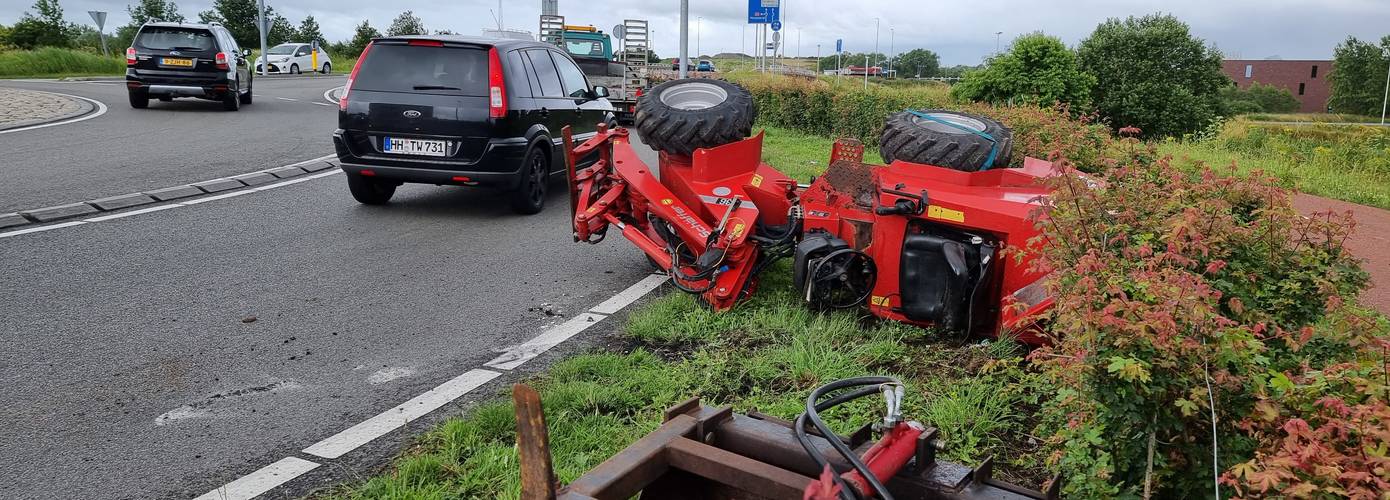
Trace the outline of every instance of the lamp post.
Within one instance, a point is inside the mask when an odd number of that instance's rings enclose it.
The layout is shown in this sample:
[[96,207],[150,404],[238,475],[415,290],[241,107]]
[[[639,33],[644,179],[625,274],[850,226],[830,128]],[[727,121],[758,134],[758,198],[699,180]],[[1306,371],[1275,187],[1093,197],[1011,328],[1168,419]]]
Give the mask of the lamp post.
[[701,53],[700,44],[700,38],[702,23],[702,17],[697,17],[697,43],[696,58],[700,57]]
[[[875,19],[876,23],[875,32],[875,41],[873,53],[877,56],[879,48],[879,44],[880,18],[876,17]],[[868,69],[866,66],[866,86],[867,84],[867,79]]]
[[[888,57],[888,69],[891,73],[895,65],[895,49],[895,33],[894,28],[890,26],[890,51]],[[887,74],[884,75],[886,78]]]
[[[1387,67],[1387,75],[1385,91],[1382,108],[1381,125],[1385,125],[1386,119],[1387,104],[1390,103],[1390,64],[1388,64]],[[1389,59],[1387,62],[1390,63]]]
[[1000,38],[1002,34],[1002,31],[998,31],[1000,32],[996,32],[996,50],[995,54],[998,55],[1000,52]]
[[678,60],[678,77],[682,79],[687,78],[686,63],[688,60],[688,24],[689,0],[681,0],[680,9],[679,51]]

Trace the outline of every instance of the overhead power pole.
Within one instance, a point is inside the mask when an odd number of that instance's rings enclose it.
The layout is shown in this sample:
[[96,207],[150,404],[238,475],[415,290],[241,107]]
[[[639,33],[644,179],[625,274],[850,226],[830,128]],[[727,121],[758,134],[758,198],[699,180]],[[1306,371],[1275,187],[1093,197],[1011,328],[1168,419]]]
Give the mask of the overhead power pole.
[[268,70],[267,43],[267,32],[269,27],[266,22],[265,13],[265,5],[264,0],[259,0],[258,5],[259,43],[260,41],[260,56],[264,61],[260,64],[262,76],[266,75]]
[[687,64],[689,59],[688,46],[688,34],[689,0],[681,0],[680,9],[680,31],[679,35],[680,39],[679,43],[680,49],[678,64],[679,68],[678,77],[683,79],[688,77],[687,70]]

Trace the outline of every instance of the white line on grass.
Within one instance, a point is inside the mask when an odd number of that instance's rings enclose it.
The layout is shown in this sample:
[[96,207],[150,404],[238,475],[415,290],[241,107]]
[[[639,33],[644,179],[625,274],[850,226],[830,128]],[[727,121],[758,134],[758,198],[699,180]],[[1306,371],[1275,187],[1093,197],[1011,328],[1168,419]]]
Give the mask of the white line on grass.
[[594,313],[609,315],[613,314],[650,292],[668,280],[668,276],[653,274],[641,280],[589,310]]
[[107,112],[107,106],[103,103],[99,101],[85,97],[54,92],[48,92],[50,93],[62,96],[79,99],[92,103],[96,107],[96,111],[89,113],[70,119],[54,122],[0,131],[0,134],[5,134],[62,125],[83,121],[98,117]]
[[287,457],[199,496],[194,500],[248,500],[265,493],[293,479],[318,467],[321,464],[295,457]]
[[500,372],[478,369],[473,369],[430,390],[406,402],[310,446],[302,452],[330,459],[339,457],[367,443],[433,411],[499,376]]

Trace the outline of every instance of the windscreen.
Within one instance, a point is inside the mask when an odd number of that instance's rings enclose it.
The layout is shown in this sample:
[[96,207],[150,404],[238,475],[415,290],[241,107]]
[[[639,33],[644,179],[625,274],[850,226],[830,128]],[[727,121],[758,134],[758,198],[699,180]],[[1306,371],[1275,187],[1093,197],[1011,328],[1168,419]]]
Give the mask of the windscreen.
[[298,45],[282,45],[276,46],[268,50],[267,53],[271,55],[288,55],[294,53]]
[[565,40],[566,49],[571,55],[582,57],[603,57],[603,47],[602,43],[598,41],[578,40]]
[[378,44],[371,47],[352,85],[353,91],[360,90],[399,92],[433,92],[480,96],[488,95],[488,60],[486,51],[479,48],[468,48],[417,46],[398,44]]
[[142,29],[134,44],[144,49],[186,51],[190,52],[211,51],[216,51],[216,40],[210,31],[202,29],[190,28],[150,26]]

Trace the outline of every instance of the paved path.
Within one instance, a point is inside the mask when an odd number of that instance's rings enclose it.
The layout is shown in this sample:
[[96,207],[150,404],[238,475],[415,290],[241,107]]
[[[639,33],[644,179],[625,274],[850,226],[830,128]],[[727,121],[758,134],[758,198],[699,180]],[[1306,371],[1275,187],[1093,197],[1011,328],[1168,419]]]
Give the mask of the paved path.
[[10,129],[57,121],[82,115],[92,111],[95,107],[87,101],[53,93],[15,88],[0,87],[0,130]]
[[1361,300],[1364,304],[1390,316],[1390,251],[1390,211],[1301,193],[1295,196],[1294,205],[1300,212],[1307,213],[1331,210],[1337,212],[1351,211],[1356,222],[1353,234],[1347,244],[1351,252],[1364,260],[1363,266],[1371,275],[1372,287],[1363,293]]

